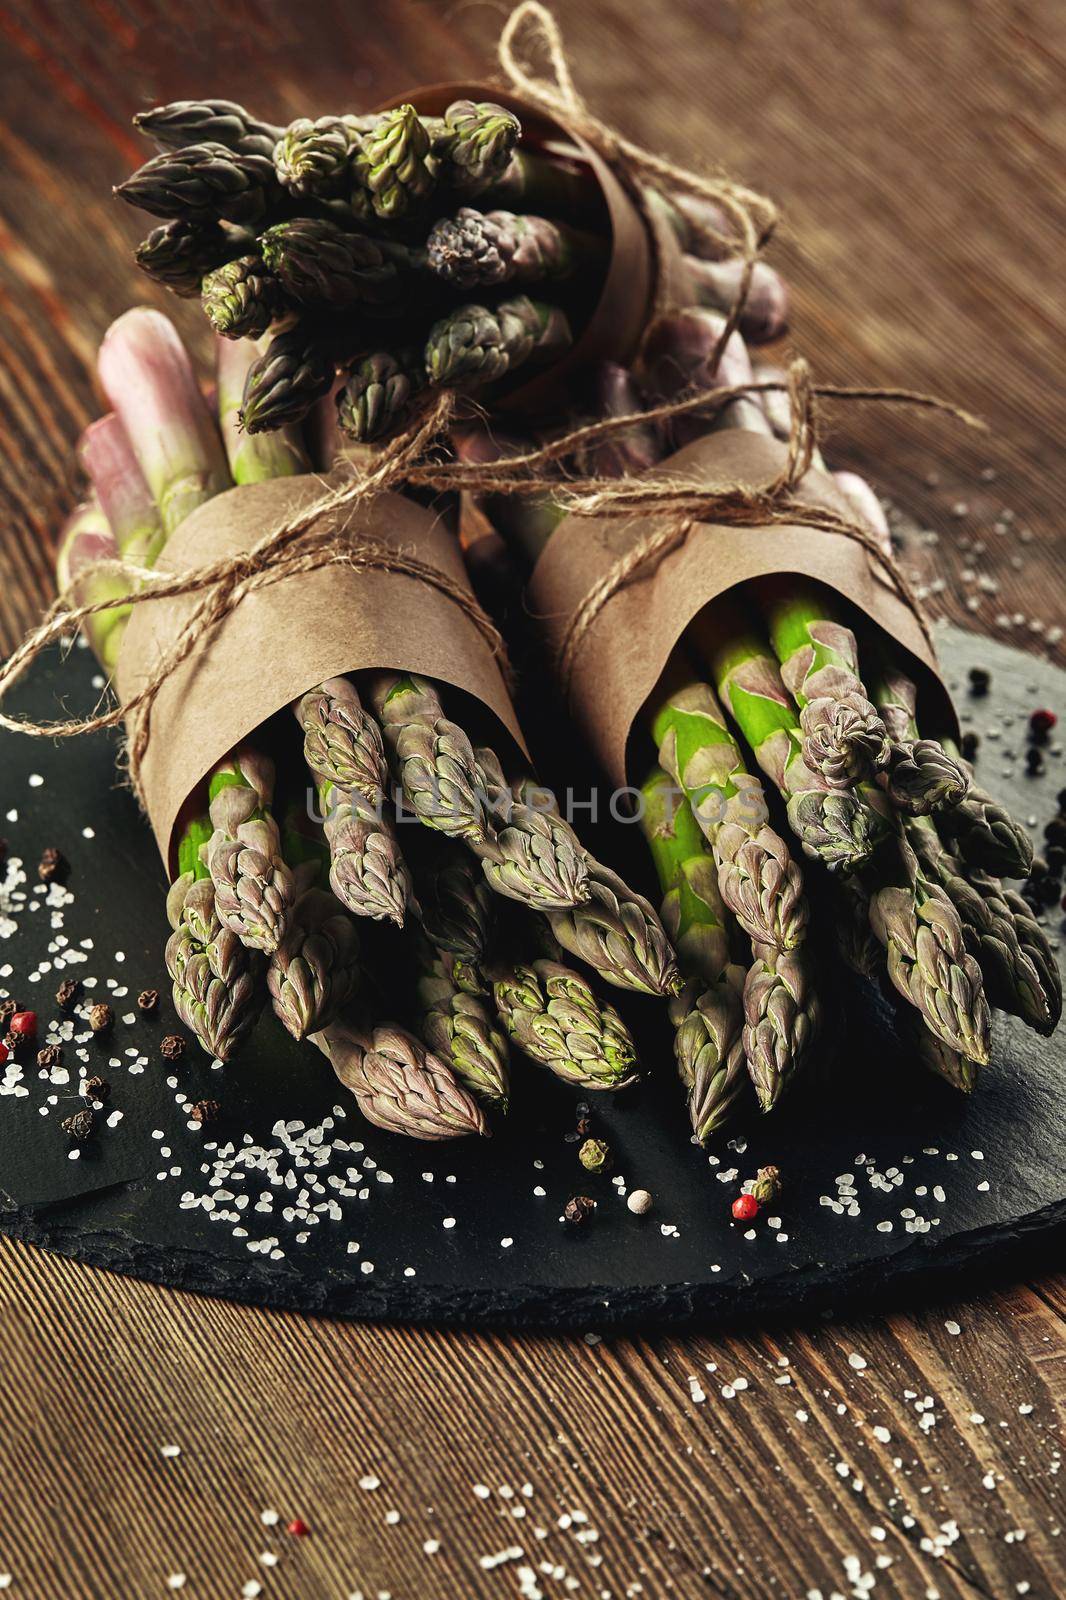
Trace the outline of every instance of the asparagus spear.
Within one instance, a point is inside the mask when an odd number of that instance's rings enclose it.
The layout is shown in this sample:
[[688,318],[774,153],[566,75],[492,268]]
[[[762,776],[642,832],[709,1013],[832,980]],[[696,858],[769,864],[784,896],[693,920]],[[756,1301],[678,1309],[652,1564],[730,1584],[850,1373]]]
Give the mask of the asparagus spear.
[[406,1030],[394,1024],[373,1025],[357,1015],[334,1023],[311,1038],[331,1063],[338,1078],[352,1092],[363,1115],[378,1127],[430,1142],[487,1132],[483,1113],[473,1098],[456,1080],[451,1070]]
[[254,252],[237,256],[205,274],[201,284],[201,305],[216,334],[229,339],[258,338],[288,309],[280,281],[265,265],[261,254]]
[[[119,554],[109,523],[96,499],[75,508],[60,531],[56,563],[56,582],[60,592],[73,590],[78,604],[98,604],[129,593],[129,582],[116,575],[89,571],[99,562],[118,559]],[[82,628],[97,659],[109,675],[114,673],[124,628],[123,609],[114,606],[87,619]]]
[[771,643],[781,665],[782,678],[801,710],[805,760],[834,789],[849,791],[889,763],[890,745],[885,724],[867,694],[859,672],[858,650],[854,632],[842,622],[837,604],[826,589],[791,575],[760,579],[754,586],[757,602],[769,626]]
[[287,932],[296,892],[295,881],[282,853],[279,829],[272,812],[274,764],[252,746],[242,746],[217,767],[209,779],[209,815],[214,830],[206,860],[215,887],[217,912],[223,923],[249,947],[272,955]]
[[612,1006],[600,1002],[584,978],[555,962],[542,960],[516,965],[495,978],[492,994],[500,1017],[512,1041],[529,1056],[566,1081],[586,1089],[619,1090],[634,1081],[636,1074],[636,1054],[628,1029]]
[[471,842],[490,885],[496,892],[541,910],[575,907],[589,900],[589,869],[585,852],[574,830],[559,814],[553,803],[531,803],[536,793],[525,795],[510,788],[498,759],[492,750],[482,745],[475,752],[481,794],[492,815],[492,835],[483,842]]
[[[719,313],[696,306],[658,318],[648,330],[641,348],[639,374],[652,398],[666,401],[684,393],[738,387],[752,382],[751,360],[739,331],[732,332],[716,363],[714,358],[727,320]],[[765,433],[767,425],[758,401],[743,395],[731,401],[725,409],[713,413],[714,424]],[[666,425],[669,442],[675,449],[706,433],[708,420],[697,413],[688,413],[671,419]]]
[[406,353],[401,357],[387,351],[379,351],[364,358],[351,369],[336,398],[337,421],[341,431],[348,437],[362,443],[378,440],[404,421],[412,397],[425,379],[419,361]]
[[327,1026],[355,995],[360,981],[358,933],[351,917],[333,894],[324,888],[330,859],[322,838],[295,805],[287,813],[283,841],[286,859],[296,883],[296,897],[288,930],[271,957],[267,971],[267,984],[276,1016],[292,1036],[299,1041]]
[[802,728],[772,653],[731,601],[721,598],[701,616],[693,646],[711,669],[718,694],[750,746],[759,765],[786,799],[789,823],[807,853],[833,871],[851,870],[863,863],[892,831],[886,804],[879,791],[857,794],[831,790],[823,776],[809,768],[804,758]]
[[937,741],[920,739],[916,719],[917,689],[912,680],[892,663],[886,652],[876,647],[870,652],[874,667],[871,691],[892,741],[890,759],[878,778],[895,806],[909,815],[920,816],[942,811],[961,802],[969,787],[969,778],[963,767]]
[[253,117],[243,106],[223,98],[202,101],[188,100],[174,102],[138,113],[133,119],[134,127],[154,141],[161,150],[179,150],[191,144],[208,142],[221,145],[240,154],[271,157],[283,129]]
[[387,760],[380,728],[364,707],[352,682],[346,678],[331,678],[303,695],[293,708],[304,734],[304,758],[313,776],[319,783],[330,783],[340,789],[357,791],[371,804],[381,804],[389,790]]
[[1002,894],[1000,885],[992,878],[983,878],[978,885],[970,881],[941,843],[929,818],[909,823],[906,835],[925,873],[945,891],[960,918],[967,948],[979,964],[989,1004],[1019,1017],[1043,1035],[1053,1031],[1061,1008],[1061,994],[1045,990],[1044,977],[1049,969],[1057,971],[1048,948],[1042,974],[1022,939],[1031,940],[1034,929],[1044,946],[1038,926],[1028,913],[1019,920]]
[[165,960],[173,985],[173,1004],[180,1019],[193,1032],[209,1056],[228,1061],[256,1022],[263,1001],[259,980],[263,958],[245,947],[221,921],[216,908],[214,888],[204,859],[213,832],[210,820],[203,815],[190,822],[179,844],[178,874],[167,896],[167,915],[173,931],[166,945]]
[[330,886],[343,905],[354,914],[403,925],[412,893],[410,878],[394,828],[378,803],[367,800],[358,790],[348,791],[328,781],[318,784],[318,800],[331,857]]
[[[656,995],[676,995],[682,987],[676,957],[657,913],[648,900],[633,891],[616,872],[583,852],[590,892],[588,900],[576,906],[546,910],[544,914],[560,948],[589,964],[604,980],[616,986]],[[560,816],[556,797],[546,788],[527,779],[513,786],[517,799],[538,811]]]
[[163,218],[196,221],[220,220],[249,225],[259,222],[282,198],[271,158],[267,155],[230,150],[216,142],[207,141],[161,152],[114,189],[115,194],[132,205]]
[[184,219],[176,219],[157,225],[135,249],[134,259],[142,271],[183,298],[200,297],[202,282],[205,276],[252,243],[252,235],[242,230],[227,228],[212,220],[189,221]]
[[575,219],[586,216],[594,190],[586,170],[577,164],[517,147],[505,169],[478,197],[484,208],[501,207]]
[[416,1000],[420,1016],[420,1030],[425,1043],[441,1060],[449,1063],[459,1081],[482,1103],[506,1111],[509,1090],[508,1041],[480,996],[467,992],[456,984],[446,962],[426,939],[416,936],[415,953],[418,969]]
[[658,747],[659,762],[683,792],[713,852],[723,899],[754,943],[788,951],[803,941],[807,926],[807,906],[800,872],[784,841],[770,826],[762,784],[747,772],[743,757],[726,724],[725,716],[712,688],[698,680],[679,653],[674,656],[652,702],[651,731]]
[[432,857],[418,877],[423,928],[444,962],[446,974],[460,991],[477,995],[486,991],[483,970],[488,959],[494,924],[494,897],[489,884],[469,855],[444,839],[436,839]]
[[117,319],[107,331],[98,354],[98,373],[103,389],[120,421],[159,511],[164,535],[168,537],[192,510],[231,484],[216,424],[200,391],[187,354],[172,324],[164,316],[146,308],[135,308]]
[[902,837],[891,858],[884,860],[870,896],[872,928],[887,951],[889,977],[901,994],[921,1012],[932,1032],[952,1049],[980,1064],[988,1063],[990,1044],[990,1016],[979,965],[967,951],[960,920],[947,894],[930,880]]
[[[138,567],[153,566],[164,540],[159,513],[120,419],[112,413],[90,424],[79,439],[79,461],[90,480],[110,535],[111,548],[98,547],[97,558],[116,557]],[[100,662],[113,673],[132,607],[127,604],[89,619],[87,634]],[[130,580],[119,575],[95,577],[90,583],[93,601],[130,592]],[[61,585],[73,573],[62,546],[57,570]],[[84,565],[91,549],[83,533],[77,543],[79,565]]]
[[436,689],[428,680],[409,674],[382,672],[367,674],[366,690],[394,763],[397,778],[420,823],[473,845],[486,846],[494,832],[486,811],[473,746],[462,728],[446,717]]
[[1026,830],[1014,820],[1008,810],[972,782],[972,769],[964,763],[953,741],[945,740],[947,753],[960,762],[971,779],[969,791],[961,802],[938,818],[939,825],[951,849],[969,865],[999,876],[1027,877],[1032,866],[1033,844]]
[[572,338],[567,319],[561,309],[522,295],[498,304],[493,310],[483,305],[465,305],[439,319],[430,330],[424,352],[425,368],[431,383],[453,387],[480,386],[495,382],[536,356],[541,359],[555,358],[570,345]]
[[220,337],[216,342],[216,361],[217,411],[220,430],[233,483],[241,485],[311,472],[312,466],[298,429],[293,426],[281,427],[269,434],[251,434],[243,429],[240,419],[248,373],[269,348],[269,338],[235,340]]
[[298,325],[277,334],[248,371],[240,416],[241,425],[250,433],[266,432],[303,419],[317,401],[330,393],[334,382],[336,363],[334,351],[321,333]]
[[674,1029],[674,1053],[695,1137],[701,1144],[728,1122],[748,1081],[742,1036],[744,968],[730,963],[726,917],[714,865],[690,807],[664,772],[654,769],[642,787],[641,820],[663,893],[662,918],[677,950],[685,987],[670,1003],[669,1013]]
[[393,221],[419,211],[427,201],[435,185],[439,164],[431,151],[429,134],[412,105],[403,104],[384,114],[373,128],[364,133],[353,155],[352,171],[374,214],[382,219]]
[[273,225],[260,235],[258,245],[264,262],[293,302],[303,306],[341,311],[357,307],[378,308],[394,305],[401,291],[403,270],[410,260],[407,248],[395,242],[376,240],[361,234],[346,232],[327,218],[299,217]]
[[473,195],[480,193],[499,180],[510,167],[521,131],[518,119],[510,112],[495,103],[460,100],[452,103],[446,110],[440,125],[432,134],[432,155],[438,165],[441,182],[458,191]]
[[814,965],[807,945],[789,951],[754,946],[754,960],[744,984],[744,1052],[762,1111],[771,1111],[803,1063],[820,1027],[821,1007],[817,992]]
[[326,199],[349,194],[352,182],[352,159],[360,143],[360,132],[353,117],[324,116],[314,120],[304,117],[294,120],[282,132],[272,151],[276,175],[289,194],[299,199]]
[[[756,261],[738,324],[738,331],[747,344],[760,345],[781,337],[788,331],[789,297],[787,286],[776,270],[763,261]],[[696,301],[701,306],[723,313],[730,311],[736,298],[745,264],[740,256],[717,261],[705,260],[693,255],[685,255],[685,265]]]
[[566,278],[587,261],[596,261],[599,253],[595,241],[547,218],[501,210],[487,213],[465,206],[452,216],[439,219],[432,227],[426,241],[426,262],[431,272],[448,283],[464,290],[507,282],[533,283]]

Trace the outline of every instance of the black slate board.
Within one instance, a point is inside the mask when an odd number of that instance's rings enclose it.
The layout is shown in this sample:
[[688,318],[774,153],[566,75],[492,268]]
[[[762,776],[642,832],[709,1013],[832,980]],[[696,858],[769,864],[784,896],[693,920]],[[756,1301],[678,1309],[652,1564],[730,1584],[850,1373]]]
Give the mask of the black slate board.
[[[0,738],[0,828],[12,845],[7,886],[0,890],[0,988],[53,1019],[52,994],[64,974],[97,980],[86,997],[111,1000],[119,1019],[112,1039],[65,1043],[70,1084],[45,1082],[31,1062],[0,1085],[0,1230],[94,1265],[213,1295],[358,1318],[574,1328],[758,1317],[851,1299],[897,1300],[920,1280],[939,1284],[1006,1258],[1066,1224],[1061,1111],[1066,1083],[1063,1047],[998,1018],[994,1064],[968,1102],[911,1066],[876,999],[859,986],[834,989],[822,1066],[776,1115],[751,1121],[704,1153],[689,1143],[660,1009],[651,1002],[622,1003],[640,1043],[649,1081],[621,1096],[595,1100],[595,1127],[616,1151],[616,1176],[655,1195],[652,1213],[635,1218],[611,1178],[587,1178],[576,1163],[575,1096],[535,1067],[516,1066],[512,1115],[491,1140],[424,1146],[369,1128],[312,1047],[297,1048],[268,1017],[241,1059],[222,1072],[192,1050],[176,1069],[161,1061],[157,1041],[173,1024],[166,1002],[150,1021],[135,1012],[137,990],[162,983],[163,879],[150,834],[114,773],[115,741],[103,736],[54,745],[7,735]],[[1053,742],[1043,778],[1024,776],[1025,717],[1037,703],[1066,713],[1066,674],[1013,650],[945,627],[939,644],[966,720],[985,730],[979,777],[1039,830],[1053,812],[1065,765]],[[40,718],[93,703],[98,685],[87,651],[42,661],[12,698],[14,709]],[[112,1115],[75,1162],[57,1123],[77,1106],[78,1070],[110,1080]],[[728,1215],[740,1182],[769,1160],[784,1169],[787,1190],[750,1237]],[[67,891],[36,887],[36,859],[52,843],[71,859]],[[578,1191],[599,1199],[596,1217],[583,1231],[561,1225],[563,1203]],[[223,1102],[222,1120],[204,1130],[188,1122],[185,1105],[207,1095]],[[992,668],[993,691],[980,702],[966,697],[966,672],[975,662]],[[292,1215],[311,1176],[322,1188],[306,1198],[312,1221]],[[624,854],[628,841],[599,837],[599,854]],[[86,958],[60,972],[53,963],[71,950]],[[238,1167],[211,1188],[217,1161]]]

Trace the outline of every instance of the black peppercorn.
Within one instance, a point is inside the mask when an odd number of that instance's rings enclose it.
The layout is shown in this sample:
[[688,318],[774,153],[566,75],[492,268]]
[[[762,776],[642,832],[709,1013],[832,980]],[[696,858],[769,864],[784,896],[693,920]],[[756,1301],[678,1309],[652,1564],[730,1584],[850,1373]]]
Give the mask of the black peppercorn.
[[596,1208],[596,1201],[588,1196],[580,1195],[569,1199],[564,1209],[564,1217],[567,1223],[577,1226],[583,1225],[591,1216]]
[[980,742],[979,734],[971,730],[964,733],[961,738],[960,745],[960,751],[963,758],[969,762],[973,762],[976,757]]
[[63,1121],[61,1125],[64,1131],[75,1144],[84,1143],[90,1136],[93,1130],[94,1122],[94,1113],[89,1109],[83,1109]]
[[975,667],[970,669],[969,680],[971,694],[977,697],[981,697],[987,694],[991,680],[991,674],[986,668]]
[[176,1061],[184,1055],[186,1048],[186,1041],[183,1035],[171,1034],[164,1037],[160,1044],[160,1052],[167,1061]]

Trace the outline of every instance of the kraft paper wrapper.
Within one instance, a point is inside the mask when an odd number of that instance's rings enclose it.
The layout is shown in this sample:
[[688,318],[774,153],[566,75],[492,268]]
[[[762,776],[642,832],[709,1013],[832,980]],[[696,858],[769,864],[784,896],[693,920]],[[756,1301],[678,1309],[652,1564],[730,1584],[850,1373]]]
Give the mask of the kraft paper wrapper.
[[[370,668],[417,672],[472,695],[490,710],[522,751],[525,747],[495,656],[472,621],[445,595],[413,576],[330,565],[278,581],[246,597],[163,684],[152,710],[150,741],[140,771],[144,803],[164,862],[172,869],[176,847],[175,828],[190,797],[215,765],[263,722],[324,678]],[[169,541],[158,565],[165,572],[187,571],[250,548],[267,532],[322,498],[330,480],[300,476],[231,489],[192,512]],[[350,536],[354,545],[364,536],[412,554],[468,587],[456,538],[438,517],[412,501],[388,492],[351,517]],[[133,608],[118,665],[117,686],[123,701],[138,692],[200,598],[198,594],[143,602]]]
[[[497,84],[451,82],[420,87],[391,98],[380,110],[399,103],[411,103],[422,115],[441,115],[454,100],[492,101],[515,113],[522,125],[522,144],[539,153],[556,155],[588,166],[604,202],[602,224],[609,236],[609,252],[599,299],[583,328],[577,332],[573,346],[548,368],[525,381],[492,395],[492,408],[498,411],[540,418],[572,400],[571,383],[577,370],[605,360],[628,366],[635,357],[656,304],[679,306],[691,303],[692,295],[680,248],[668,225],[654,221],[654,239],[637,203],[602,157],[564,121],[552,118],[520,96]],[[579,219],[579,225],[593,230],[594,220]]]
[[[796,523],[754,528],[704,524],[693,527],[683,545],[609,599],[590,626],[576,655],[570,686],[570,703],[608,775],[618,788],[627,785],[626,746],[640,712],[689,622],[708,602],[746,580],[777,573],[799,573],[830,586],[851,601],[915,659],[921,690],[943,725],[956,728],[954,712],[919,621],[863,546],[847,536],[804,527],[798,514]],[[646,533],[650,518],[636,515],[621,519],[566,518],[554,532],[530,577],[529,608],[543,622],[551,648],[560,649],[570,620],[592,588]],[[779,441],[737,429],[713,434],[687,445],[647,475],[696,477],[712,488],[738,482],[767,485],[783,467],[788,451]],[[854,514],[828,475],[812,472],[806,476],[798,497],[853,518]]]

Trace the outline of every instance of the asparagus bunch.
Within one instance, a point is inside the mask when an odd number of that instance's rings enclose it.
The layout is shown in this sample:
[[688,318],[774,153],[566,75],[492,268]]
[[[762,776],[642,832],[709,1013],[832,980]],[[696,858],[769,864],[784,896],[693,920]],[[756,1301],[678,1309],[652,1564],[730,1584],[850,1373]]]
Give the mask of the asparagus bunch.
[[[406,103],[379,114],[301,118],[275,129],[228,101],[180,102],[141,114],[134,121],[161,149],[116,190],[125,201],[163,220],[135,251],[141,269],[179,295],[198,296],[215,331],[230,340],[273,335],[246,375],[241,405],[243,424],[251,433],[269,431],[300,420],[333,386],[338,369],[346,380],[336,398],[342,430],[363,442],[382,437],[405,420],[413,395],[432,385],[479,389],[564,351],[572,339],[566,309],[554,299],[600,266],[603,247],[567,223],[582,206],[585,190],[574,169],[520,148],[518,119],[497,104],[456,101],[439,118],[423,117]],[[517,292],[499,303],[480,303],[479,291],[507,283]],[[542,200],[565,215],[541,217],[535,208]]]
[[[748,1013],[741,1035],[761,1102],[772,1105],[812,1032],[818,1006],[805,944],[806,910],[792,864],[769,843],[769,813],[759,785],[745,773],[731,722],[785,804],[790,827],[815,865],[828,870],[837,903],[837,942],[848,964],[892,989],[904,1030],[927,1065],[961,1088],[971,1088],[990,1045],[990,1002],[1048,1032],[1062,1010],[1057,968],[1042,932],[1023,902],[1001,887],[992,872],[1025,873],[1032,845],[1006,812],[974,788],[956,749],[920,729],[917,688],[886,641],[856,635],[840,598],[804,579],[761,580],[707,608],[690,626],[644,714],[659,762],[644,788],[646,830],[664,894],[663,915],[689,982],[674,1006],[675,1047],[698,1138],[721,1123],[737,1096],[738,996]],[[725,323],[713,312],[695,307],[652,328],[639,373],[651,400],[750,382],[752,369],[742,342],[733,334],[717,367],[710,361]],[[788,426],[773,396],[762,407],[747,398],[670,421],[664,443],[677,446],[712,425],[772,433]],[[557,507],[492,499],[485,505],[497,529],[529,566],[560,520]],[[637,429],[585,465],[590,471],[642,470],[657,457],[655,432]],[[842,474],[841,489],[877,538],[889,540],[880,505],[863,480]],[[617,373],[600,388],[601,408],[611,415],[610,393],[625,397],[617,412],[638,410],[633,383]],[[753,939],[748,977],[730,968],[741,930]],[[486,459],[489,446],[467,430],[456,442],[467,459]],[[743,805],[742,849],[729,829]],[[522,447],[496,438],[496,454]]]
[[[279,1020],[296,1039],[312,1038],[355,1089],[368,1115],[417,1136],[446,1137],[484,1125],[465,1103],[464,1082],[488,1104],[506,1105],[508,1030],[526,1043],[527,1052],[581,1087],[619,1087],[633,1076],[636,1055],[624,1024],[580,975],[555,962],[541,972],[536,965],[542,941],[527,921],[509,964],[486,946],[493,905],[519,902],[558,922],[564,939],[612,982],[663,993],[677,983],[671,949],[652,908],[600,863],[591,862],[567,821],[522,772],[510,783],[494,750],[474,743],[448,715],[437,685],[407,675],[378,673],[317,683],[292,706],[305,762],[280,738],[275,759],[253,741],[232,752],[205,781],[201,804],[180,843],[179,871],[167,906],[174,930],[167,953],[177,1010],[212,1054],[227,1060],[245,1039],[268,994]],[[114,522],[95,501],[81,510],[64,540],[62,567],[75,578],[84,570],[94,598],[117,597],[129,582],[89,568],[102,554],[149,566],[185,515],[223,488],[311,470],[311,458],[296,428],[252,436],[238,424],[244,378],[256,359],[256,342],[219,342],[216,426],[203,403],[183,348],[165,319],[147,311],[125,318],[105,341],[100,374],[117,413],[91,429],[82,453]],[[373,945],[359,939],[354,914],[402,923],[418,905],[391,809],[394,781],[415,813],[415,836],[449,853],[428,908],[424,934],[412,935],[412,966],[421,974],[412,998],[423,1040],[371,1017]],[[129,609],[116,607],[103,614],[93,636],[103,660],[114,661]],[[289,797],[284,834],[275,817],[275,786]],[[313,797],[323,810],[320,828],[309,814]]]
[[[515,115],[493,102],[456,101],[439,117],[421,115],[408,103],[377,113],[299,117],[282,129],[261,121],[231,101],[180,101],[142,113],[133,120],[159,151],[115,190],[122,200],[163,220],[134,251],[138,266],[179,296],[198,297],[215,331],[229,340],[272,335],[247,374],[241,404],[242,424],[254,434],[296,422],[333,390],[340,431],[361,443],[381,439],[403,424],[417,395],[443,386],[477,392],[558,358],[572,343],[571,319],[584,314],[607,255],[606,241],[581,227],[596,202],[590,178],[580,164],[524,147]],[[727,218],[700,202],[648,192],[648,202],[659,209],[683,246],[694,299],[727,311],[740,288],[742,267]],[[776,338],[787,326],[787,294],[779,275],[760,261],[752,274],[740,327],[755,341]]]

